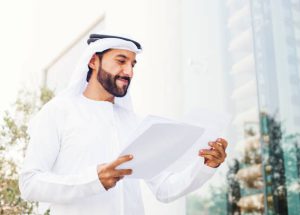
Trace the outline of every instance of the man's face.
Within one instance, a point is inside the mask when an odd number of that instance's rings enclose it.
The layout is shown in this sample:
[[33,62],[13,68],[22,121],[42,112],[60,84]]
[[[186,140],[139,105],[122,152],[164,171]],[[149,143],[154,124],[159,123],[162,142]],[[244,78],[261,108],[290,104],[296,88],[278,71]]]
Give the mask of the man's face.
[[133,76],[133,68],[136,63],[135,59],[136,55],[135,53],[130,51],[117,49],[112,49],[104,54],[100,60],[100,64],[98,69],[97,78],[99,82],[107,92],[116,97],[122,97],[126,95],[128,87],[129,87],[131,79]]

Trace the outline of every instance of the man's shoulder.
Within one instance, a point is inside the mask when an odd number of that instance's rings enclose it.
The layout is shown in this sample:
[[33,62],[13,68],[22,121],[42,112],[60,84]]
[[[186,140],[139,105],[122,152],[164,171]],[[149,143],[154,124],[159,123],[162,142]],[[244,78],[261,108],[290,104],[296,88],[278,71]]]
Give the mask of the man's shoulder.
[[73,100],[71,98],[67,97],[58,97],[60,96],[52,98],[50,101],[49,101],[41,108],[40,112],[49,113],[54,113],[58,114],[66,112],[69,108],[71,108],[73,104]]
[[32,125],[36,123],[45,122],[50,123],[48,122],[52,122],[59,121],[60,122],[65,119],[65,117],[68,112],[68,107],[70,107],[72,102],[72,100],[66,97],[62,98],[63,97],[54,97],[49,101],[45,104],[43,106],[32,118],[30,121],[30,125]]
[[72,100],[66,97],[67,98],[58,97],[54,97],[49,101],[45,104],[43,106],[30,120],[28,127],[29,128],[28,132],[31,133],[34,129],[38,129],[43,128],[46,124],[50,129],[51,125],[60,126],[64,121],[67,113],[67,109],[71,104]]

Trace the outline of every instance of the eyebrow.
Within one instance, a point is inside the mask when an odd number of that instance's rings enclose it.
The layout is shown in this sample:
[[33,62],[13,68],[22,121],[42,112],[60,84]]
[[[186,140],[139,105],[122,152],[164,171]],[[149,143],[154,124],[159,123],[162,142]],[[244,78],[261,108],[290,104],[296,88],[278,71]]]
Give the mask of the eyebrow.
[[[121,57],[127,59],[129,58],[125,55],[121,54],[120,54],[115,57]],[[132,62],[135,64],[138,62],[135,60]]]

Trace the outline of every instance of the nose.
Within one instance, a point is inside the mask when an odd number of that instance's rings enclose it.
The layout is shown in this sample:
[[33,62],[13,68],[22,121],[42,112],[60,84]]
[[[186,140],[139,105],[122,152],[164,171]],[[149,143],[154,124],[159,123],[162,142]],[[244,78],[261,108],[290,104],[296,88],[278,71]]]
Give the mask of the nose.
[[123,70],[124,74],[125,74],[129,77],[132,78],[133,74],[133,66],[130,64],[126,64],[126,65]]

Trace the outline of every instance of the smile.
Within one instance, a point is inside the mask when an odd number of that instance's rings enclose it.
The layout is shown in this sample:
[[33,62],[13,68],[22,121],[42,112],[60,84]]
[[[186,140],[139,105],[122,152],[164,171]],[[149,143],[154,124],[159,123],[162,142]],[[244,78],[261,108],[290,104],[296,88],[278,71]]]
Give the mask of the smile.
[[129,81],[126,79],[120,78],[116,79],[122,83],[127,84],[128,84]]

